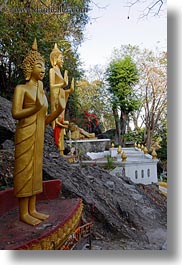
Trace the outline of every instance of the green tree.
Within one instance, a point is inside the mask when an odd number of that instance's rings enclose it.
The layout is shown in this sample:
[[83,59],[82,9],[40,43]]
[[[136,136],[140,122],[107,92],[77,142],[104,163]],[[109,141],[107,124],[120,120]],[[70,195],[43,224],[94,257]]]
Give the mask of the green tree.
[[113,60],[116,60],[121,57],[130,56],[135,63],[137,67],[139,75],[139,81],[133,90],[141,102],[140,107],[136,110],[130,113],[129,118],[130,118],[130,122],[134,127],[135,132],[140,128],[144,128],[144,138],[143,142],[146,144],[148,149],[150,150],[151,143],[153,142],[153,138],[159,128],[161,123],[165,122],[166,118],[167,108],[167,54],[165,51],[161,51],[157,48],[153,51],[145,49],[142,49],[138,46],[126,45],[122,45],[120,49],[115,49],[112,56]]
[[82,79],[77,82],[76,88],[76,92],[78,96],[78,109],[81,113],[85,110],[96,115],[98,118],[102,127],[102,131],[105,131],[113,127],[113,119],[111,105],[109,101],[108,100],[108,95],[106,94],[106,90],[104,84],[101,80],[97,80],[89,81],[86,79]]
[[[20,1],[16,0],[9,0],[1,4],[0,17],[0,82],[1,86],[0,90],[0,94],[5,96],[9,95],[11,96],[14,86],[24,80],[21,68],[21,64],[35,37],[37,38],[39,51],[45,58],[46,62],[47,72],[49,67],[49,55],[53,47],[55,42],[57,42],[59,47],[61,48],[64,56],[64,68],[69,70],[70,77],[80,77],[80,65],[77,50],[78,45],[83,41],[83,30],[89,19],[88,14],[88,9],[90,0],[59,0],[50,1],[52,0],[39,1],[35,0],[29,1],[24,0]],[[44,79],[45,86],[49,87],[48,75]]]
[[90,113],[94,113],[99,119],[100,125],[102,129],[102,132],[106,131],[110,129],[114,128],[114,119],[112,113],[111,95],[108,92],[107,87],[105,83],[104,74],[105,69],[100,65],[95,65],[94,67],[90,68],[86,76],[78,81],[76,85],[76,92],[78,96],[78,104],[79,102],[78,108],[81,112],[81,114],[83,110],[87,110]]
[[122,141],[121,135],[123,136],[126,131],[126,127],[128,123],[129,113],[130,113],[139,108],[140,102],[133,90],[134,86],[138,83],[139,79],[139,74],[136,65],[133,61],[130,56],[126,56],[123,58],[115,59],[111,61],[106,71],[106,79],[108,83],[108,87],[113,96],[112,105],[113,113],[115,120],[116,128],[118,136],[119,142]]

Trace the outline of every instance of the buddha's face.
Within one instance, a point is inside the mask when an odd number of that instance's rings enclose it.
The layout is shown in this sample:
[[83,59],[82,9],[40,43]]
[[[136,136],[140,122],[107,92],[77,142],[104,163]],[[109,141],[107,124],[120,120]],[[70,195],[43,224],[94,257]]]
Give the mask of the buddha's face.
[[43,61],[39,60],[35,61],[32,71],[32,75],[31,76],[36,80],[43,80],[43,79],[45,75],[45,65]]
[[72,131],[72,132],[76,130],[76,125],[72,123],[70,123],[69,126],[70,131]]
[[60,54],[57,58],[57,64],[59,68],[62,68],[64,61],[62,54]]

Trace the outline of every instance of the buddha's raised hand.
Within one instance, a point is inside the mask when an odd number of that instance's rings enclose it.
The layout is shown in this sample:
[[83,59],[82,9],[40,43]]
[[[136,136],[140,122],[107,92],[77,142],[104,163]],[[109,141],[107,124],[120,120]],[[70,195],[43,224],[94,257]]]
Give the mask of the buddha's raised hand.
[[43,107],[44,103],[44,91],[41,91],[41,89],[38,85],[37,89],[36,100],[35,104],[37,109],[39,110]]
[[74,90],[74,78],[72,78],[70,89],[71,94]]
[[64,75],[64,80],[66,84],[67,86],[68,84],[68,72],[69,71],[65,70]]

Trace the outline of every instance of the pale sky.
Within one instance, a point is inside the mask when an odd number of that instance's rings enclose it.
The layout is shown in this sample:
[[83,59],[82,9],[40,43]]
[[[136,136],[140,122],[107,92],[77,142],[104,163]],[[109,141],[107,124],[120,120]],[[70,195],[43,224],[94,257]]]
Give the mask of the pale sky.
[[131,9],[130,14],[130,19],[127,19],[128,15],[128,8],[124,6],[126,5],[126,1],[122,0],[95,0],[94,2],[98,4],[98,6],[106,8],[98,8],[97,6],[93,6],[92,10],[88,13],[91,18],[98,18],[92,20],[92,24],[87,24],[85,32],[85,40],[79,49],[80,57],[84,67],[88,69],[91,66],[98,64],[104,65],[107,64],[110,57],[114,48],[118,48],[122,45],[129,45],[127,44],[135,45],[152,50],[158,47],[162,50],[167,50],[167,19],[165,11],[160,17],[149,17],[148,19],[138,20],[140,13],[139,7],[135,6]]

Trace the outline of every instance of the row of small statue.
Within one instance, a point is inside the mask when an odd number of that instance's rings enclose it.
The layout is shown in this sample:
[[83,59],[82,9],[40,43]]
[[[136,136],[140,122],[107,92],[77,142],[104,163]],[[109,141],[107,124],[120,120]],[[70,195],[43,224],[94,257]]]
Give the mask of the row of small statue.
[[[118,160],[122,159],[122,162],[126,162],[127,158],[127,154],[123,151],[121,145],[119,145],[117,149],[117,154]],[[115,146],[113,142],[111,145],[111,148],[115,148],[113,147]]]
[[[134,146],[144,152],[144,154],[148,154],[148,150],[147,147],[142,144],[138,144],[136,142]],[[152,155],[152,159],[157,159],[157,153],[154,146],[152,146],[152,150],[151,155]]]
[[139,144],[135,143],[134,146],[134,147],[139,149],[145,153],[143,154],[148,154],[148,150],[147,147],[142,144],[138,143]]
[[[127,159],[127,155],[123,150],[122,152],[122,147],[119,145],[117,150],[117,154],[121,156],[123,162],[125,162]],[[143,151],[144,154],[148,154],[148,150],[147,147],[142,144],[139,144],[135,143],[134,146],[136,148],[142,151]],[[157,159],[157,154],[155,149],[153,146],[152,150],[152,154],[151,152],[152,158],[153,159]],[[112,148],[114,148],[114,143],[111,144]]]

